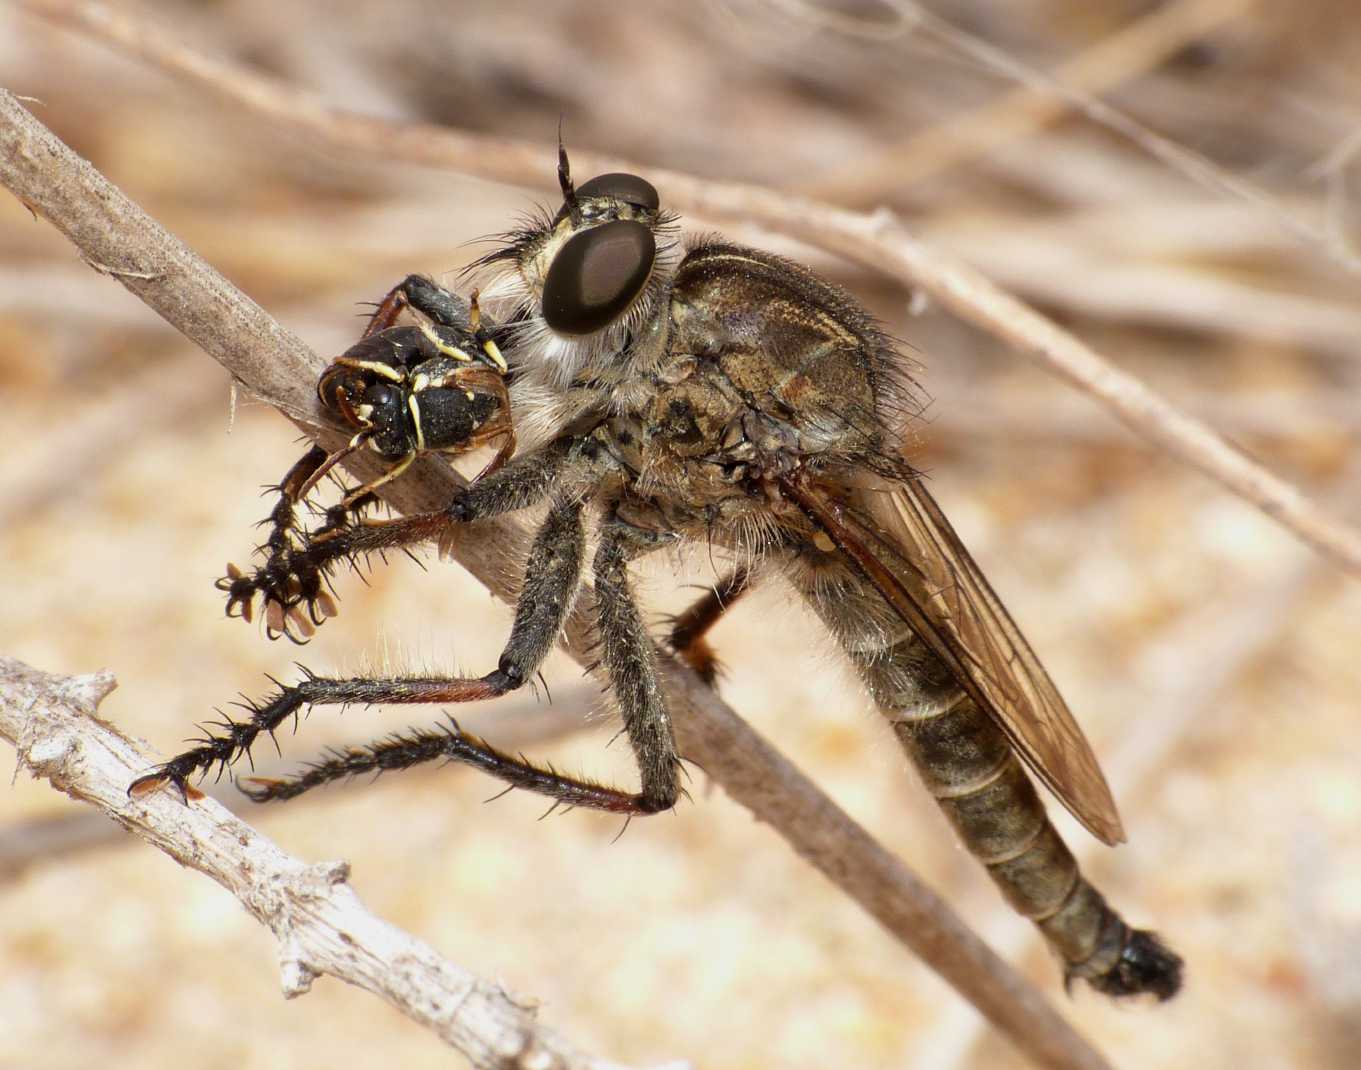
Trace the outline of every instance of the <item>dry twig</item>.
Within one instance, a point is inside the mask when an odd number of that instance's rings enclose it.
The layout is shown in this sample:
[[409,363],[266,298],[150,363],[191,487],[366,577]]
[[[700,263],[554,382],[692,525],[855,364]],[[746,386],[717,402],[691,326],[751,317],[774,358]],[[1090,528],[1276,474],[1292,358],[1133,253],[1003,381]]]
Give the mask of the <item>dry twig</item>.
[[[1046,317],[999,288],[977,270],[919,241],[890,212],[859,213],[757,187],[713,182],[582,151],[574,156],[582,174],[621,170],[648,174],[669,205],[711,217],[743,219],[871,267],[909,287],[927,292],[964,319],[1008,343],[1099,402],[1132,430],[1262,510],[1346,571],[1361,577],[1361,532],[1329,516],[1295,486],[1261,466],[1210,429]],[[150,23],[87,0],[21,0],[24,9],[91,34],[311,138],[379,159],[408,161],[521,185],[537,185],[548,180],[554,156],[537,144],[473,134],[446,127],[386,121],[341,111],[296,88],[194,51]],[[1283,217],[1272,199],[1177,145],[1155,135],[1100,102],[1078,94],[1073,105],[1117,129],[1133,124],[1132,136],[1158,157],[1268,212],[1297,234],[1303,227],[1312,239],[1320,236],[1293,217]],[[956,43],[1002,71],[1016,66],[1007,56],[937,20],[925,20],[939,36],[956,35]],[[1034,72],[1019,70],[1021,81],[1052,85]]]
[[[1039,992],[990,951],[944,903],[685,668],[660,654],[664,684],[682,753],[699,764],[728,794],[778,831],[797,852],[854,899],[968,999],[1039,1066],[1094,1070],[1108,1065],[1053,1009]],[[226,367],[252,391],[318,433],[313,387],[322,363],[298,340],[145,214],[31,116],[10,93],[0,90],[0,181],[74,242],[85,259],[105,265],[110,274]],[[450,553],[502,599],[509,599],[507,556],[522,534],[514,521],[489,521],[468,527]],[[386,495],[389,504],[405,512],[441,506],[460,483],[455,472],[429,458]],[[580,611],[568,624],[565,648],[580,661],[590,661],[591,628]],[[150,827],[178,812],[167,795],[146,808]]]
[[533,1005],[441,958],[434,949],[368,912],[348,883],[348,867],[342,861],[308,865],[294,858],[210,799],[185,807],[168,792],[131,801],[125,791],[130,778],[145,769],[146,758],[136,746],[94,715],[100,701],[117,686],[107,670],[76,678],[41,673],[12,658],[0,657],[0,735],[17,746],[21,763],[71,797],[93,804],[112,819],[185,865],[206,874],[232,893],[278,939],[284,995],[305,994],[316,977],[326,973],[378,995],[403,1013],[431,1029],[481,1070],[625,1070],[620,1065],[585,1055],[536,1022]]
[[[818,178],[799,191],[813,197],[850,204],[873,205],[897,192],[1023,138],[1070,112],[1072,100],[1043,84],[1024,78],[1018,87],[968,114],[952,115],[901,144],[892,146],[868,161],[858,161],[840,171]],[[1185,45],[1244,13],[1256,0],[1180,0],[1157,7],[1058,67],[1053,79],[1074,94],[1086,97],[1107,92],[1146,72]],[[953,35],[942,34],[938,22],[935,32],[959,48]]]

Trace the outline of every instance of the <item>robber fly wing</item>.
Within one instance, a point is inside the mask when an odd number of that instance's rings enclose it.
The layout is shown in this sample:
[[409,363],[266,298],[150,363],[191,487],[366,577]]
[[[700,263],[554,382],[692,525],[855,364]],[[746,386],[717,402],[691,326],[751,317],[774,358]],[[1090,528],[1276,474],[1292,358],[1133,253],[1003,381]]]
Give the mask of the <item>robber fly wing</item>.
[[918,480],[881,481],[855,489],[849,509],[813,484],[787,482],[784,487],[818,526],[857,564],[900,616],[954,674],[964,689],[1002,728],[1024,761],[1055,796],[1095,837],[1110,845],[1124,841],[1124,832],[1110,789],[1087,740],[1035,654],[939,508]]

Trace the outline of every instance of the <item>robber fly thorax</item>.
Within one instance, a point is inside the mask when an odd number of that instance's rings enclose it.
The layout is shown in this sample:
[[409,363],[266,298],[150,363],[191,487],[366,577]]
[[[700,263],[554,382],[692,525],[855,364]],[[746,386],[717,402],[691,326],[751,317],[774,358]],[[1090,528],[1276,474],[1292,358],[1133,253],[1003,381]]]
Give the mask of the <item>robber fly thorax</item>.
[[553,439],[568,427],[595,424],[594,437],[619,468],[612,505],[630,521],[682,536],[728,545],[749,557],[758,554],[770,540],[774,515],[812,540],[816,534],[797,505],[782,502],[778,478],[853,466],[904,475],[910,471],[896,445],[906,433],[905,417],[920,410],[905,363],[858,305],[795,263],[719,241],[701,240],[682,248],[651,184],[628,174],[602,175],[576,188],[563,173],[564,203],[555,216],[506,235],[506,245],[480,261],[483,303],[504,323],[515,364],[510,390],[512,415],[522,449]]

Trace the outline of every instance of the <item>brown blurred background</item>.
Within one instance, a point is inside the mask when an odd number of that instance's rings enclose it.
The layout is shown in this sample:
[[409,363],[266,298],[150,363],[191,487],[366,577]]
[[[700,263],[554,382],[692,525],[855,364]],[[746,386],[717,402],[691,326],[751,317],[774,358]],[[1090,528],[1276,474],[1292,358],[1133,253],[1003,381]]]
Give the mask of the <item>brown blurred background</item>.
[[[1086,991],[1064,998],[1055,967],[956,843],[812,622],[774,590],[744,602],[718,630],[727,698],[1041,984],[1119,1067],[1354,1067],[1361,1058],[1361,590],[1249,506],[1125,431],[1091,402],[979,332],[861,269],[737,226],[728,233],[800,257],[857,292],[922,359],[933,404],[916,461],[1087,727],[1119,798],[1132,842],[1107,852],[1063,820],[1095,880],[1133,921],[1158,927],[1188,959],[1188,988],[1171,1006],[1112,1006]],[[1361,521],[1358,275],[1339,269],[1324,246],[1287,236],[1269,212],[1203,189],[1089,120],[1003,112],[1015,84],[924,31],[894,33],[886,4],[740,0],[682,5],[407,0],[359,5],[225,0],[144,8],[195,46],[276,75],[350,109],[541,140],[548,183],[559,117],[569,144],[706,176],[808,191],[854,207],[892,206],[923,239],[972,261],[1340,513]],[[582,811],[537,822],[542,802],[519,794],[484,807],[496,784],[450,769],[351,785],[248,816],[304,859],[347,858],[366,903],[479,973],[543,999],[543,1016],[588,1048],[639,1066],[685,1057],[706,1070],[843,1067],[962,1070],[1020,1065],[956,996],[723,795],[697,787],[692,805],[631,827]],[[228,559],[244,562],[266,504],[257,493],[299,453],[291,427],[263,405],[242,403],[231,420],[226,375],[8,196],[0,196],[0,386],[6,434],[0,461],[0,649],[49,671],[115,670],[121,683],[102,713],[167,753],[213,708],[289,672],[297,651],[224,616],[212,582]],[[0,1066],[223,1068],[458,1064],[455,1054],[372,998],[328,979],[291,1004],[279,998],[273,941],[219,888],[127,838],[107,839],[66,799],[21,775],[0,810]],[[360,331],[357,309],[407,272],[452,273],[552,187],[523,191],[323,150],[79,36],[0,6],[0,84],[29,97],[43,121],[321,353],[339,353]],[[1071,0],[935,0],[932,11],[1030,66],[1065,72],[1155,129],[1269,190],[1289,211],[1324,221],[1339,251],[1358,237],[1347,149],[1361,130],[1361,12],[1348,0],[1075,3]],[[497,655],[509,614],[459,570],[431,559],[341,581],[342,611],[302,655],[311,669],[348,671],[376,663],[487,668]],[[625,780],[633,775],[598,690],[560,656],[546,670],[556,710],[585,727],[530,746],[559,765]],[[434,710],[314,715],[277,766],[436,715]],[[693,596],[662,568],[644,581],[658,616]],[[982,109],[993,143],[973,149],[943,135]],[[515,697],[497,718],[541,717],[531,697]]]

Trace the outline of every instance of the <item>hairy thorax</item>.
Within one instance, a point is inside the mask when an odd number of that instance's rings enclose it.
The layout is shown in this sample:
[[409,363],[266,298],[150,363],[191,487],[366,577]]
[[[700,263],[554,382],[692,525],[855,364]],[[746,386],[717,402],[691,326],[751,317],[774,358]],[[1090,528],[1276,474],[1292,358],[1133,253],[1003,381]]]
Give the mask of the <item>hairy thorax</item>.
[[774,480],[805,467],[823,468],[853,461],[879,448],[881,433],[863,338],[831,311],[808,304],[757,254],[731,246],[696,251],[683,263],[672,288],[669,310],[656,337],[638,340],[627,362],[628,373],[612,387],[611,416],[600,429],[608,447],[628,473],[621,508],[632,520],[656,524],[684,534],[744,542],[787,517],[802,527],[793,510],[774,499]]

